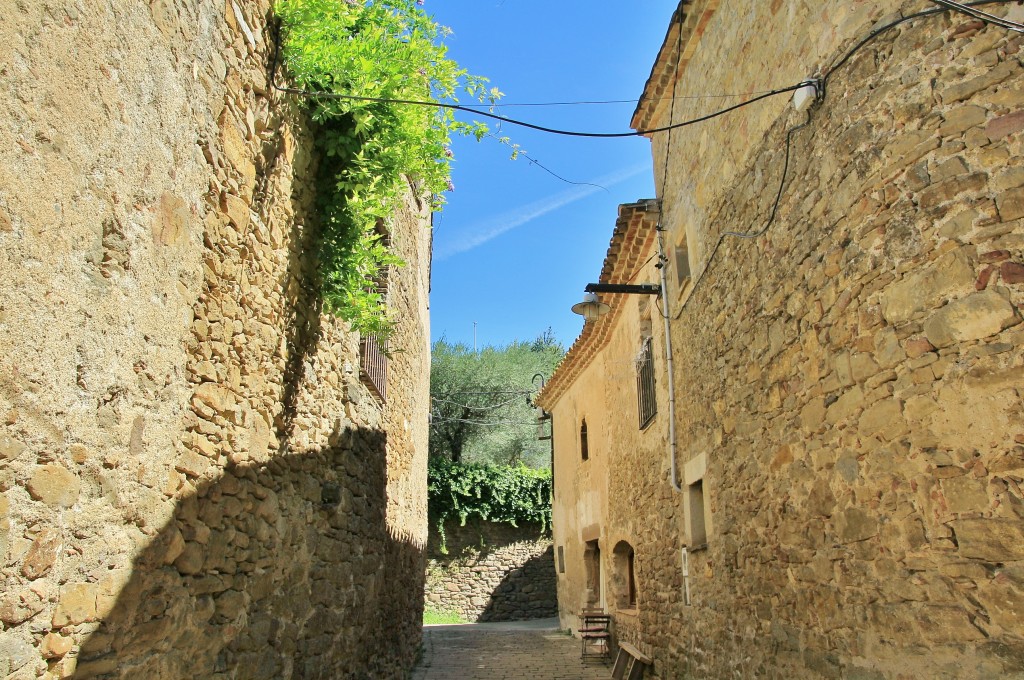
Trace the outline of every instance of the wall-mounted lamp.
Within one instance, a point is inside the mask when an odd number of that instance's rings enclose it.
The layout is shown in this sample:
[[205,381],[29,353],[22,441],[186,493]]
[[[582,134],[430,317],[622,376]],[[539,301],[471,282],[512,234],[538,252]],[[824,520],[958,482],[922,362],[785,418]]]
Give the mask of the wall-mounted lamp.
[[661,286],[654,284],[609,284],[591,283],[586,285],[583,301],[572,306],[571,311],[584,316],[586,322],[594,321],[610,311],[610,306],[599,301],[597,293],[639,294],[658,295],[661,291]]

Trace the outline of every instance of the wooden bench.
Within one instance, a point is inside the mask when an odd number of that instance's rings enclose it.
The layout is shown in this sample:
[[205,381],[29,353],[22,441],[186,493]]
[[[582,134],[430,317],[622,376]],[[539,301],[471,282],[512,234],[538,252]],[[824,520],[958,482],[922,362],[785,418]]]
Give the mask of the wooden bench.
[[640,680],[643,676],[644,670],[653,663],[652,659],[644,654],[634,646],[626,642],[620,642],[618,646],[618,652],[613,667],[611,676],[613,680]]

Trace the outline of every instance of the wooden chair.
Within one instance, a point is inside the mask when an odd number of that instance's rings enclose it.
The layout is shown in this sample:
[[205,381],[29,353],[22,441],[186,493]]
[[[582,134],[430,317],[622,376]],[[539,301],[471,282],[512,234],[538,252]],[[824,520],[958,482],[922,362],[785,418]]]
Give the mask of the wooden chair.
[[582,652],[581,657],[584,661],[594,659],[607,660],[610,656],[610,640],[611,634],[610,630],[611,616],[599,610],[584,610],[581,616],[581,626],[579,630],[582,643]]

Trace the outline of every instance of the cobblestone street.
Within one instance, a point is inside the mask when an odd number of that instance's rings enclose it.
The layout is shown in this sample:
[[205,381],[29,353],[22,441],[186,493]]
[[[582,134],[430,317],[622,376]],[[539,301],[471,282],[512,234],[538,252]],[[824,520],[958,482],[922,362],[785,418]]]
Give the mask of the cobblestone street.
[[425,655],[413,674],[414,680],[520,680],[524,678],[542,678],[554,680],[595,680],[609,678],[611,668],[598,662],[582,663],[580,656],[580,641],[558,630],[557,618],[523,622],[425,626],[423,640]]

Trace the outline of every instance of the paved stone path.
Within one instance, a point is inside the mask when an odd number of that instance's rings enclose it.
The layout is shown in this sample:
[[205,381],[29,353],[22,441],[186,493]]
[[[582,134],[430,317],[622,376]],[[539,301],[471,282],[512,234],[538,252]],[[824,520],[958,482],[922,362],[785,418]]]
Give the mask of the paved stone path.
[[608,680],[611,668],[598,662],[583,663],[580,658],[580,641],[558,630],[557,618],[523,622],[425,626],[423,630],[424,657],[413,673],[413,680],[519,680],[537,678],[556,680]]

